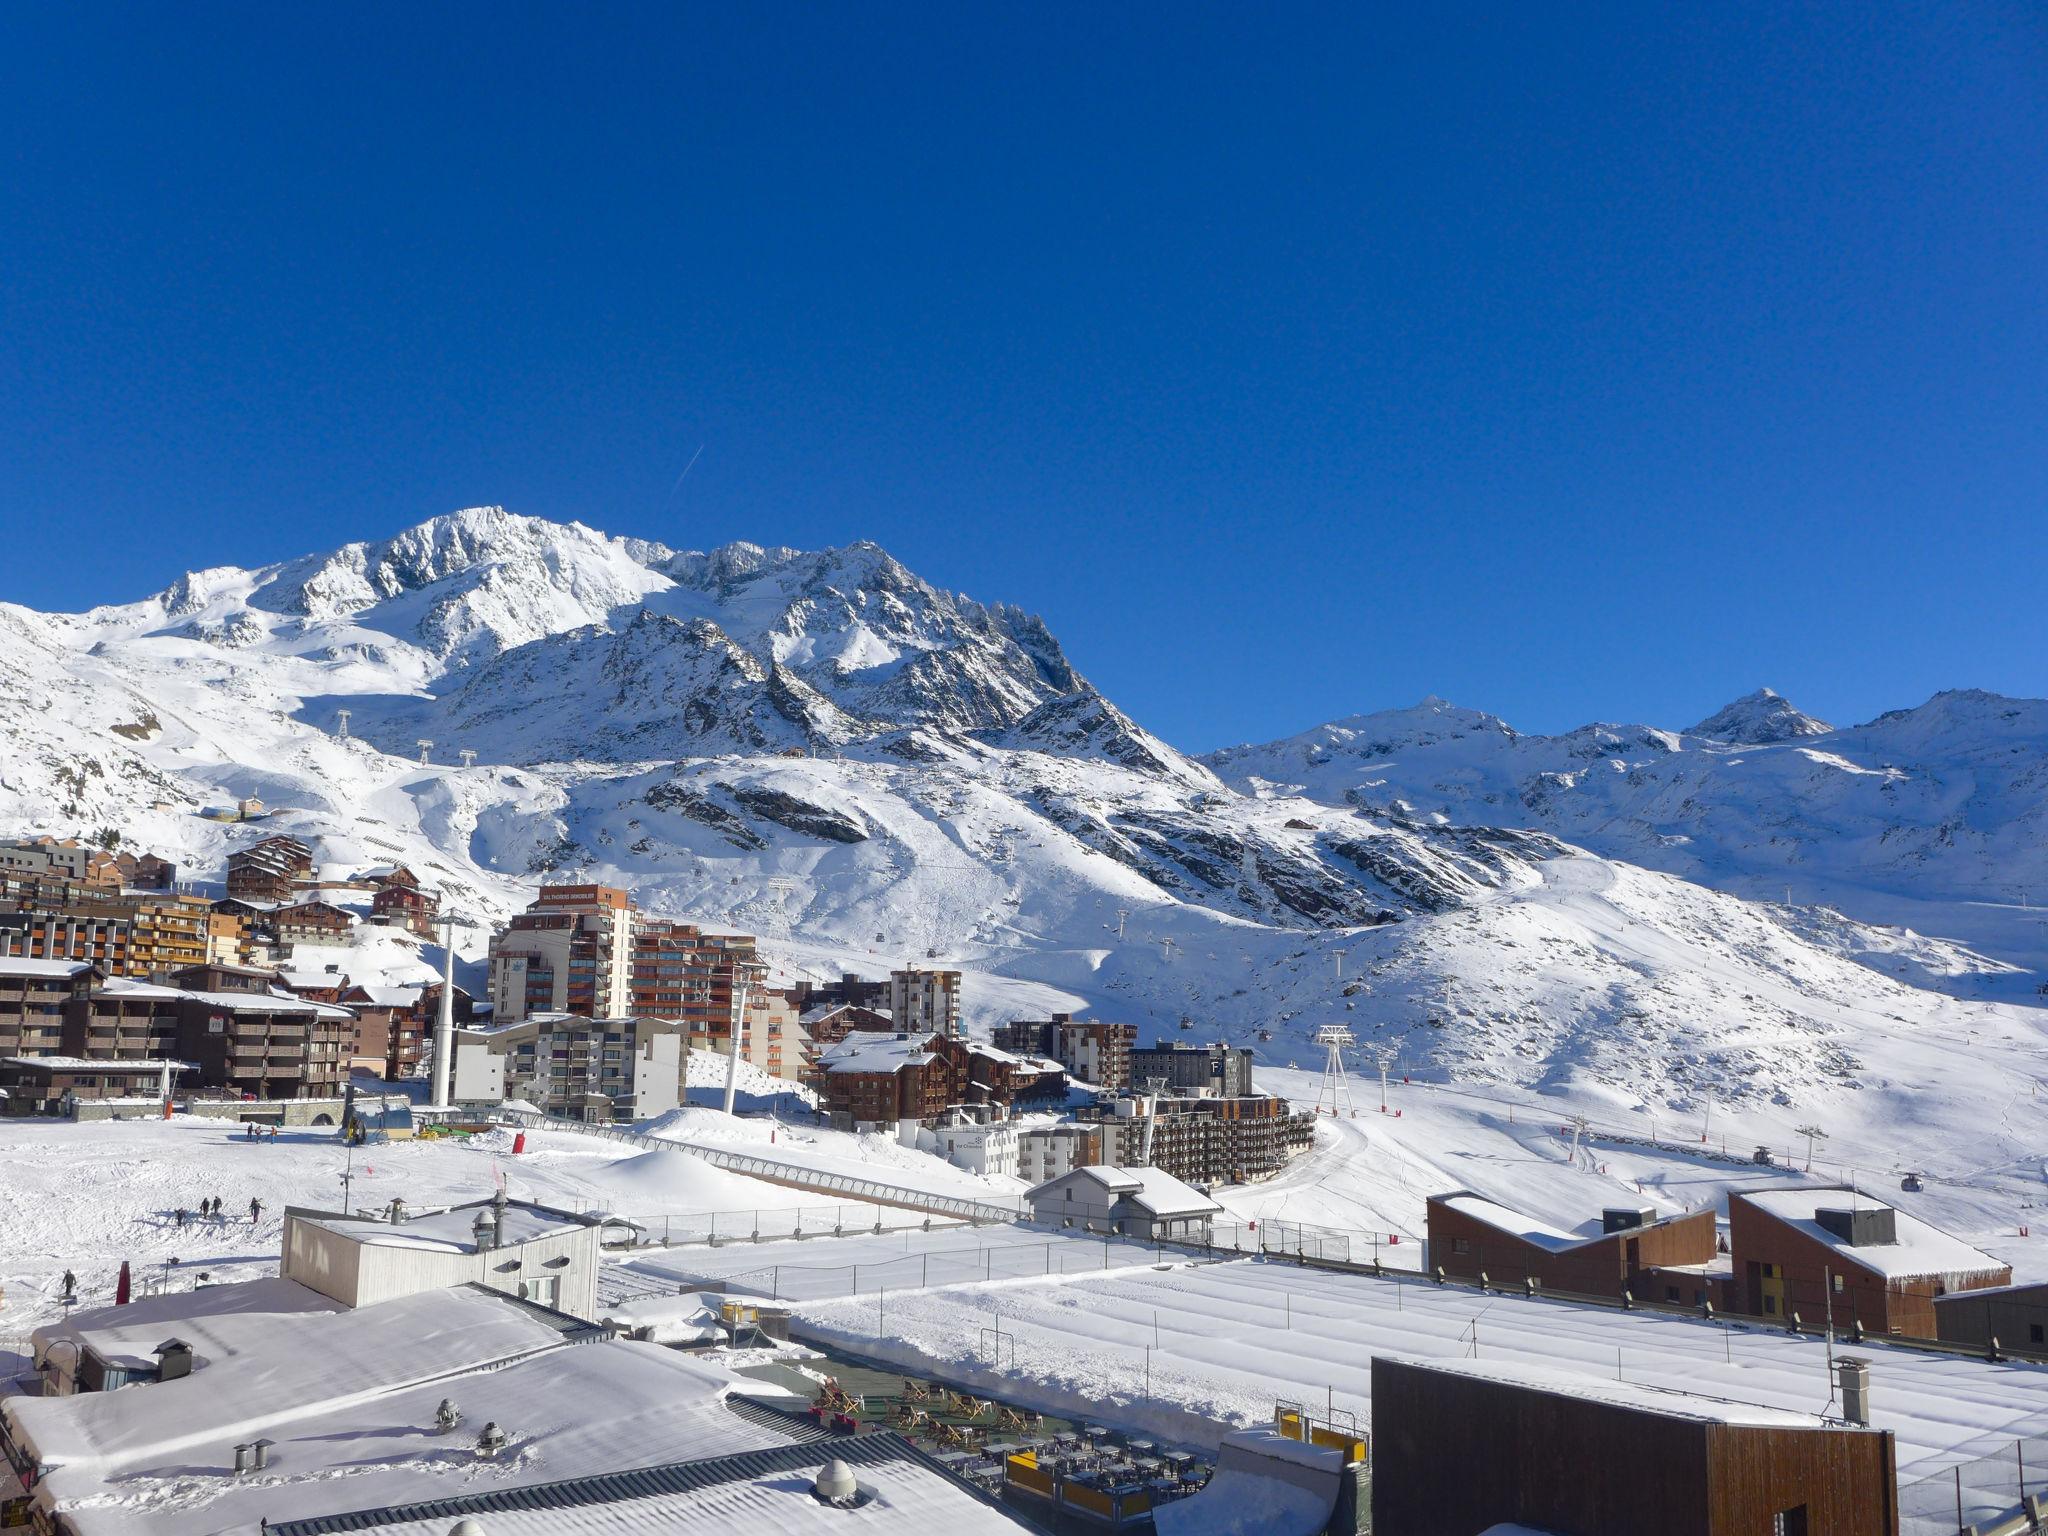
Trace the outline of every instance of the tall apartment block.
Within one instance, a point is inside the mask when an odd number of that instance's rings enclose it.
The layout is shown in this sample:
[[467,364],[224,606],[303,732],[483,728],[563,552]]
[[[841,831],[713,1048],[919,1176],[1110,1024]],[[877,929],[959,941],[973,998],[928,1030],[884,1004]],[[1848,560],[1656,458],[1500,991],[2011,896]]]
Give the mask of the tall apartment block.
[[991,1041],[997,1048],[1023,1055],[1045,1057],[1059,1062],[1073,1078],[1104,1088],[1117,1089],[1131,1086],[1131,1054],[1138,1037],[1137,1025],[1088,1020],[1076,1021],[1068,1013],[1054,1013],[1049,1020],[1016,1021],[995,1027]]
[[960,1004],[961,994],[961,972],[954,970],[928,970],[913,966],[891,972],[889,984],[889,1005],[893,1024],[898,1032],[958,1036],[961,1032]]
[[564,1013],[602,1020],[628,1013],[632,1003],[635,909],[626,890],[596,885],[543,886],[536,900],[493,938],[489,961],[489,991],[497,1023],[517,1022],[542,1013]]

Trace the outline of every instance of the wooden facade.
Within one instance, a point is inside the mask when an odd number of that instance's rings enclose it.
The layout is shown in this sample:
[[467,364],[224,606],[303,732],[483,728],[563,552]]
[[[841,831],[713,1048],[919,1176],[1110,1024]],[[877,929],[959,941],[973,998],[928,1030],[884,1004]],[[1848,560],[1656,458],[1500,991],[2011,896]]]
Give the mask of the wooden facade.
[[1474,1536],[1500,1523],[1588,1536],[1891,1536],[1899,1532],[1895,1448],[1889,1432],[1811,1424],[1754,1422],[1735,1405],[1645,1390],[1607,1394],[1589,1377],[1583,1395],[1566,1379],[1538,1386],[1459,1370],[1460,1361],[1435,1365],[1376,1358],[1372,1370],[1374,1536]]
[[[1430,1266],[1456,1278],[1518,1288],[1533,1280],[1543,1290],[1617,1300],[1626,1292],[1634,1298],[1692,1305],[1722,1300],[1706,1275],[1680,1275],[1684,1267],[1709,1265],[1716,1257],[1717,1223],[1711,1207],[1594,1235],[1568,1245],[1536,1241],[1459,1207],[1461,1201],[1490,1205],[1462,1192],[1428,1199],[1426,1210]],[[1674,1298],[1666,1292],[1675,1285],[1682,1293]]]
[[[1985,1267],[1974,1273],[1904,1273],[1880,1245],[1862,1258],[1855,1247],[1827,1241],[1762,1208],[1739,1191],[1729,1197],[1730,1246],[1735,1260],[1730,1303],[1743,1312],[1771,1319],[1798,1317],[1802,1325],[1817,1328],[1831,1322],[1834,1328],[1931,1339],[1938,1337],[1936,1299],[1951,1292],[2010,1284],[2013,1272],[1988,1256],[1977,1255]],[[1840,1204],[1880,1204],[1849,1190],[1841,1190]]]
[[1989,1349],[1995,1341],[2000,1350],[2015,1350],[2036,1355],[2048,1354],[2048,1284],[2023,1284],[1948,1292],[1933,1303],[1939,1341]]

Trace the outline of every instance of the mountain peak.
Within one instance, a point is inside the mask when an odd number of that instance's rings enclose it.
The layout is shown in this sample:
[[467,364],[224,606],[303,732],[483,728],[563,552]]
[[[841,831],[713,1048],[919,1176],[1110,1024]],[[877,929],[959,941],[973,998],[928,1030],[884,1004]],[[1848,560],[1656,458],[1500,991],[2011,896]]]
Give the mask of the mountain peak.
[[1691,728],[1686,734],[1744,745],[1762,745],[1801,739],[1830,733],[1834,727],[1801,711],[1774,690],[1765,686],[1732,702]]

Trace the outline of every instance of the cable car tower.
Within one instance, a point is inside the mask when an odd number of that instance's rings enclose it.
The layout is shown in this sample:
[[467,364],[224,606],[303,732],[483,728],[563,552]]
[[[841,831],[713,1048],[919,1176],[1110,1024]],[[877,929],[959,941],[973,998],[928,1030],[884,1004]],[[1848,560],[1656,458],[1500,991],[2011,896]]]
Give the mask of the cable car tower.
[[1354,1033],[1347,1025],[1331,1024],[1318,1027],[1313,1042],[1325,1048],[1325,1063],[1319,1084],[1316,1113],[1322,1114],[1326,1097],[1329,1105],[1328,1112],[1334,1117],[1347,1113],[1355,1119],[1356,1111],[1343,1058],[1345,1048],[1356,1043]]

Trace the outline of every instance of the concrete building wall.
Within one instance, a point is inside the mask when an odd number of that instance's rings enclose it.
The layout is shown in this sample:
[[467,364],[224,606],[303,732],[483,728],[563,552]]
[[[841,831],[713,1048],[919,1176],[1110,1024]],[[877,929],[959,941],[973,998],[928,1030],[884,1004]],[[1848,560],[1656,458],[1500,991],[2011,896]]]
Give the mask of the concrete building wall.
[[[597,1227],[577,1226],[524,1242],[484,1251],[453,1251],[437,1246],[405,1247],[360,1240],[348,1231],[321,1226],[301,1213],[287,1211],[281,1275],[352,1307],[368,1306],[424,1291],[474,1283],[545,1304],[582,1318],[595,1318],[600,1233]],[[404,1222],[381,1230],[402,1238]]]

